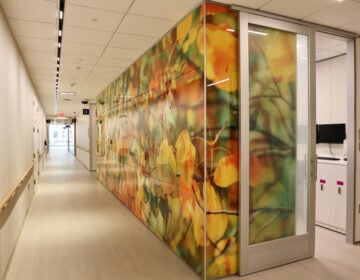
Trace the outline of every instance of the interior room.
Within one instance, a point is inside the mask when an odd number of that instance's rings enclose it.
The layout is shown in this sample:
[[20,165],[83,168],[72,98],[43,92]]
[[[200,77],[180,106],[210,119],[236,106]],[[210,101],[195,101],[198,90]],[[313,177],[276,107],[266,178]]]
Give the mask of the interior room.
[[342,234],[346,234],[347,180],[347,146],[346,135],[348,130],[353,128],[348,125],[347,114],[348,88],[350,82],[347,77],[349,67],[354,67],[348,62],[347,38],[316,32],[316,136],[317,170],[316,201],[316,224],[327,229],[335,231]]

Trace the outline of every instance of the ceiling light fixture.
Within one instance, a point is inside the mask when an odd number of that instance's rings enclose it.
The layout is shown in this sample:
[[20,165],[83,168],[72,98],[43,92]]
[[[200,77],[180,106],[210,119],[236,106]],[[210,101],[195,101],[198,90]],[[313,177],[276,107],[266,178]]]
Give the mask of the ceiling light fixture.
[[59,13],[58,32],[58,42],[57,57],[56,74],[55,93],[55,104],[54,108],[55,114],[57,114],[58,106],[57,102],[58,98],[59,77],[60,67],[61,47],[63,23],[64,15],[65,0],[60,0],[59,3]]

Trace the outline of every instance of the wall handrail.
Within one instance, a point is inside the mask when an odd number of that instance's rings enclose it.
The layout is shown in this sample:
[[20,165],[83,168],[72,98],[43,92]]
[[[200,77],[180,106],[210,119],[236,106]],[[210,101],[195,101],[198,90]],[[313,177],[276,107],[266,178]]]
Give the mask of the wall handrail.
[[34,161],[32,161],[32,162],[28,168],[22,176],[17,182],[14,186],[0,203],[0,229],[2,228],[9,217],[11,213],[22,193],[30,179],[33,175]]

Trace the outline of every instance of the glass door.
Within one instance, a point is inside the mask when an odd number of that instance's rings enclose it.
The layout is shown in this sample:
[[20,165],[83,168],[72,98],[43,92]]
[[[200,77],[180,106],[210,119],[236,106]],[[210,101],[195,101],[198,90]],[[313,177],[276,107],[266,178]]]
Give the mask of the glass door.
[[276,266],[313,256],[314,250],[314,202],[316,171],[315,138],[315,121],[314,112],[315,104],[313,80],[314,58],[314,34],[309,28],[246,13],[240,12],[240,48],[241,128],[241,197],[240,206],[241,210],[240,225],[240,274],[243,275]]

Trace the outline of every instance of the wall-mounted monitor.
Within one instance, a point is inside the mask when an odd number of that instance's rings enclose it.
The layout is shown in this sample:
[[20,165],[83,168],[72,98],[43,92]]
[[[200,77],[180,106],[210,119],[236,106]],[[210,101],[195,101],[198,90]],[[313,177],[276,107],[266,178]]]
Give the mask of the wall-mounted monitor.
[[338,123],[334,124],[317,124],[316,127],[316,143],[333,143],[342,144],[343,142],[346,138],[346,127],[345,123]]
[[89,115],[89,109],[83,109],[83,115]]

